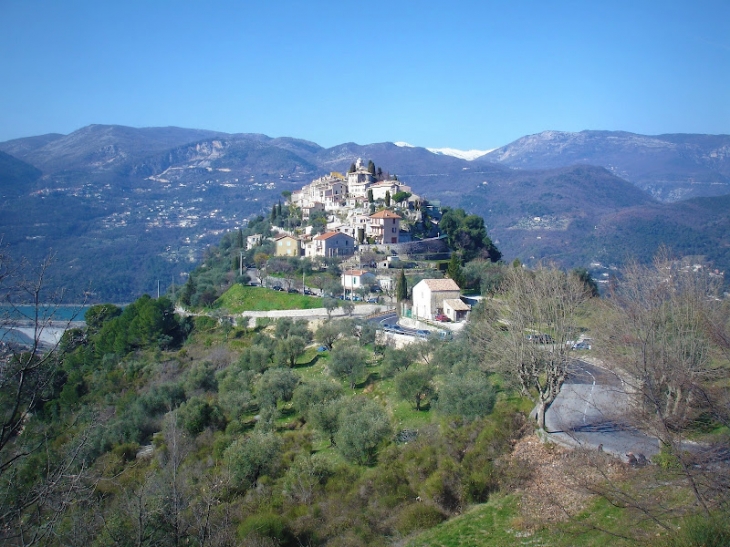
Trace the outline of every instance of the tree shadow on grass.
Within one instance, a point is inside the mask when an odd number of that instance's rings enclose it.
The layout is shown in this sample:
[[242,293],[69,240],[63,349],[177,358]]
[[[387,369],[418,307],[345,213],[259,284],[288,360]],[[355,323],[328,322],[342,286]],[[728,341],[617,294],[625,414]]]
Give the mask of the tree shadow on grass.
[[370,372],[364,381],[359,383],[355,384],[355,389],[365,389],[381,379],[379,372]]
[[310,361],[302,363],[296,363],[292,368],[294,369],[311,367],[317,363],[321,355],[317,354],[310,360]]

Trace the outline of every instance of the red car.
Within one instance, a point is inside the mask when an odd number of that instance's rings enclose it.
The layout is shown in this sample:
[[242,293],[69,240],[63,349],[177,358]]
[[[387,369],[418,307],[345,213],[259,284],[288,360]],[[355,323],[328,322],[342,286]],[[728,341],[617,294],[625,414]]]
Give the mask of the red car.
[[436,322],[437,321],[444,322],[450,322],[450,321],[449,317],[443,314],[437,314],[435,317]]

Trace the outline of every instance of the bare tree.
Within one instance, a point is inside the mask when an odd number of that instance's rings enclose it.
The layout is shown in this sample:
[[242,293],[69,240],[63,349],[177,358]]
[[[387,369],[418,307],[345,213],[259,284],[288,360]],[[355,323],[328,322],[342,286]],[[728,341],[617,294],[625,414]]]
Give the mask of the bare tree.
[[603,315],[606,321],[600,332],[599,342],[604,349],[607,361],[624,380],[631,402],[629,418],[637,427],[658,439],[662,450],[658,461],[689,489],[702,512],[709,515],[713,508],[730,500],[730,483],[726,461],[730,446],[726,435],[706,435],[706,431],[729,423],[727,379],[729,375],[726,364],[720,365],[728,324],[728,307],[718,296],[719,284],[709,276],[707,271],[688,262],[672,260],[662,252],[650,266],[632,264],[626,268],[621,279],[612,290]]
[[[85,468],[82,457],[89,433],[73,436],[75,424],[67,424],[70,441],[64,445],[49,442],[49,434],[41,423],[32,422],[32,414],[38,411],[53,393],[60,366],[60,338],[57,334],[69,326],[71,319],[62,320],[57,315],[64,293],[50,293],[46,288],[48,277],[54,258],[50,255],[36,267],[23,260],[13,262],[5,249],[0,243],[0,299],[3,305],[0,311],[0,330],[3,334],[0,344],[0,539],[10,545],[34,545],[48,537],[67,508],[84,484]],[[32,456],[39,463],[33,476],[29,477],[25,464]],[[12,332],[20,329],[26,334],[27,341],[17,341],[10,338]]]
[[571,359],[568,341],[575,338],[576,330],[576,320],[582,305],[589,297],[584,285],[577,278],[555,268],[542,266],[533,271],[521,268],[509,268],[498,298],[487,301],[480,321],[470,330],[472,338],[483,345],[487,361],[487,366],[505,371],[514,382],[523,395],[531,398],[537,406],[537,420],[539,427],[545,429],[545,413],[556,398],[567,376]]

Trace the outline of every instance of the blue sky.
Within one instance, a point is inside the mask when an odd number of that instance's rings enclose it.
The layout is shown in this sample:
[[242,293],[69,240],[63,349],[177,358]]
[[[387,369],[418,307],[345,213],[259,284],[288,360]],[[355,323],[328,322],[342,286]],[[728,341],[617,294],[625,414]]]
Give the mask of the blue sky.
[[92,123],[144,126],[176,126],[305,138],[326,147],[351,141],[361,144],[403,140],[419,146],[490,149],[542,130],[579,131],[585,129],[623,130],[646,134],[675,133],[730,133],[730,3],[726,1],[489,1],[284,1],[220,0],[216,2],[0,0],[0,140],[54,132],[67,133]]

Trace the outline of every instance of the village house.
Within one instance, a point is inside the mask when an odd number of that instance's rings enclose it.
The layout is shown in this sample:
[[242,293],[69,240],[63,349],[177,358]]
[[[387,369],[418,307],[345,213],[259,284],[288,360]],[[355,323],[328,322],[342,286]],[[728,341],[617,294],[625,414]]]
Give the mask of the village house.
[[289,235],[283,235],[274,239],[275,245],[275,255],[279,256],[301,257],[301,243],[299,239]]
[[370,221],[368,235],[372,237],[376,244],[395,244],[399,243],[400,223],[401,217],[393,212],[385,209],[375,213],[369,217]]
[[355,251],[355,239],[347,234],[336,232],[328,232],[315,237],[305,245],[305,257],[324,257],[347,256],[353,255]]
[[341,280],[343,288],[347,291],[352,291],[360,289],[376,283],[376,279],[373,274],[364,270],[347,270],[342,273]]
[[[414,318],[421,319],[433,320],[437,315],[442,314],[446,315],[445,311],[448,306],[454,316],[449,318],[455,321],[465,317],[465,313],[469,311],[470,307],[464,304],[468,309],[464,310],[462,306],[455,302],[460,301],[460,287],[451,279],[424,279],[414,286],[412,292],[412,298],[413,304],[412,313]],[[456,311],[463,312],[457,315]],[[448,300],[448,304],[444,303]]]
[[250,250],[256,246],[261,245],[262,239],[262,234],[255,234],[253,235],[247,236],[246,241],[246,250]]
[[347,191],[350,197],[363,198],[367,196],[367,190],[376,180],[374,175],[370,173],[364,165],[361,158],[358,158],[355,167],[355,171],[347,174]]
[[380,199],[385,200],[387,192],[392,197],[399,192],[411,192],[411,187],[403,185],[398,181],[394,180],[385,180],[373,184],[368,190],[372,190],[373,198],[375,201]]

